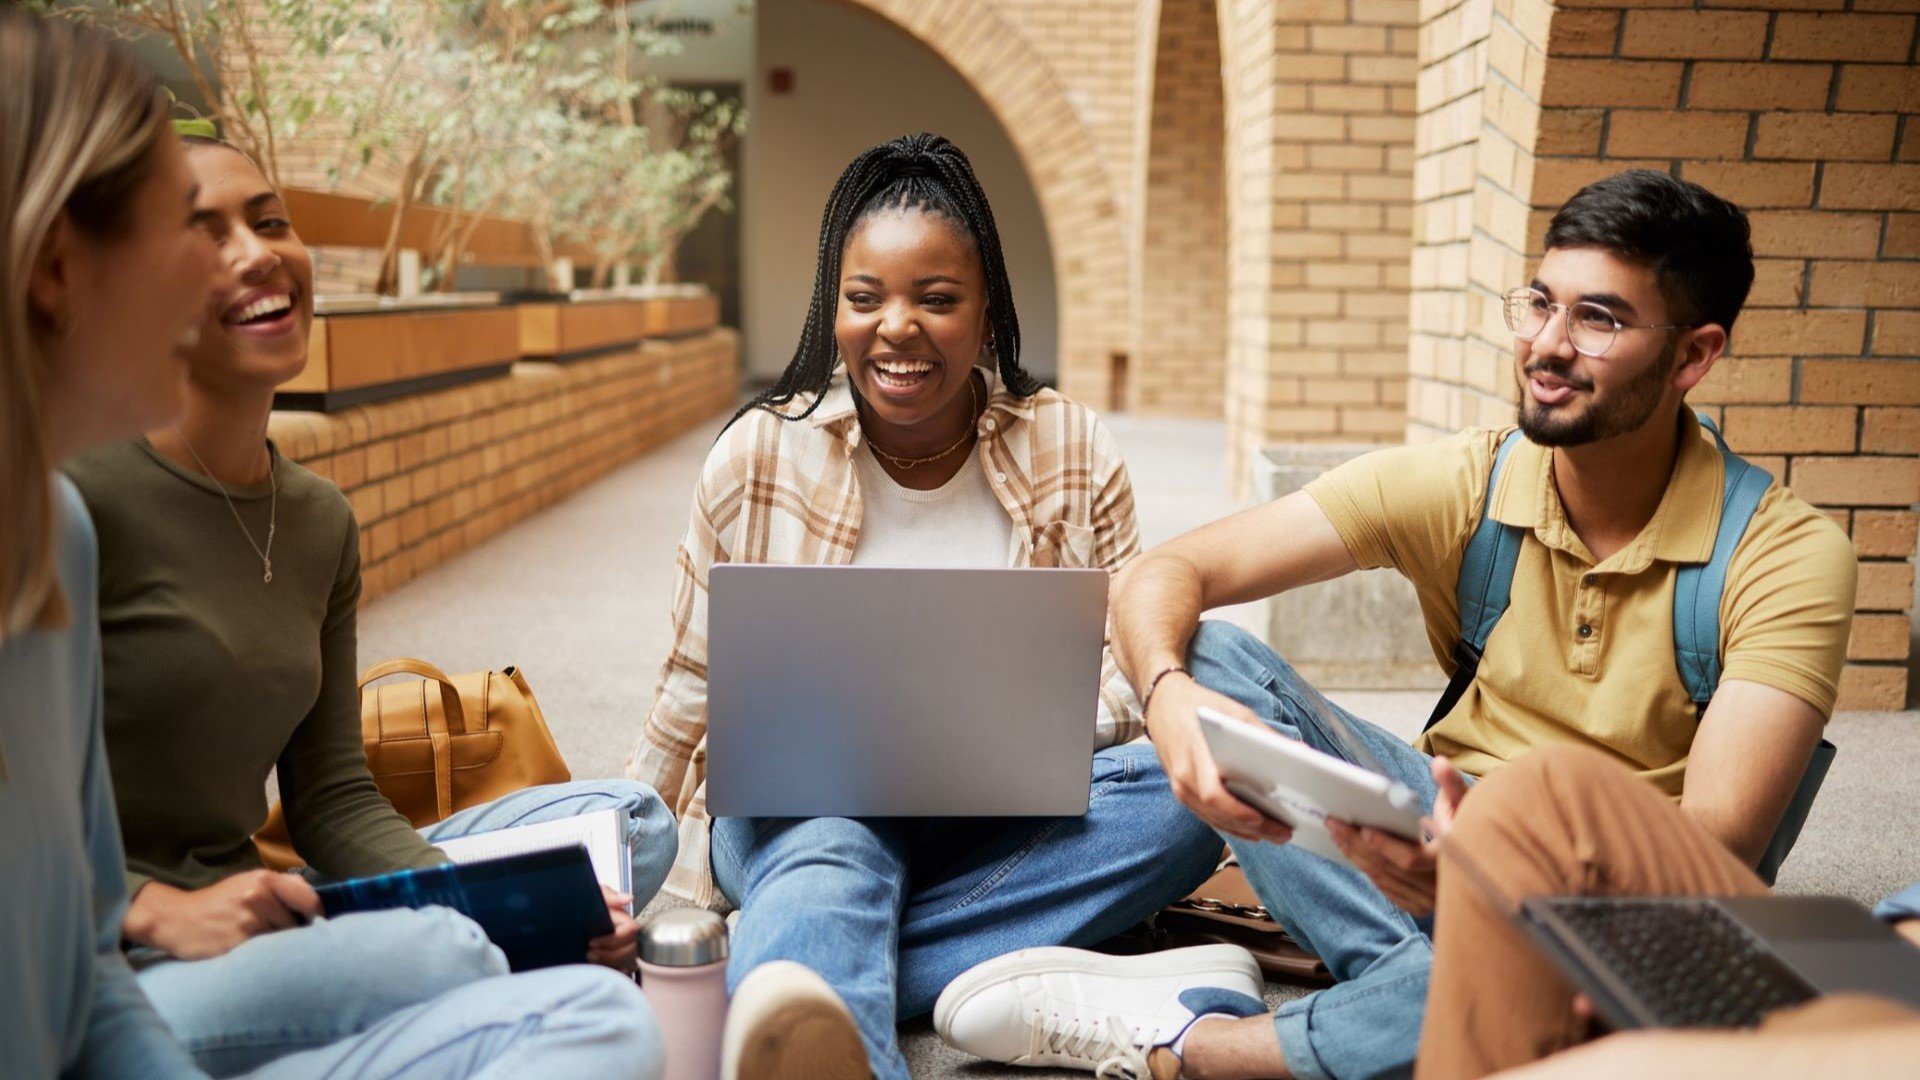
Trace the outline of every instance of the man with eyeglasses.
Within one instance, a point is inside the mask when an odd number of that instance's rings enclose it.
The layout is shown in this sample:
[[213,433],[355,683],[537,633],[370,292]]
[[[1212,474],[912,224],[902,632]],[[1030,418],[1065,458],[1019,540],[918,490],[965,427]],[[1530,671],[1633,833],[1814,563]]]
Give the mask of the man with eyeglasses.
[[[1524,286],[1481,300],[1512,334],[1519,429],[1476,429],[1430,444],[1381,450],[1344,464],[1297,493],[1177,538],[1137,560],[1115,585],[1115,654],[1144,700],[1147,728],[1179,798],[1226,838],[1266,906],[1340,981],[1268,1014],[1259,1003],[1100,957],[1001,958],[967,979],[972,1003],[946,1010],[960,1046],[974,1014],[1024,1000],[1110,1036],[1085,1065],[1160,1077],[1359,1077],[1407,1073],[1415,1063],[1433,958],[1431,917],[1438,845],[1334,825],[1354,870],[1287,844],[1288,830],[1228,793],[1200,733],[1195,711],[1204,706],[1378,768],[1415,790],[1441,834],[1472,780],[1544,746],[1585,746],[1629,768],[1679,804],[1683,825],[1752,865],[1760,858],[1804,773],[1834,702],[1850,629],[1856,570],[1851,543],[1831,519],[1761,473],[1751,488],[1757,503],[1728,560],[1715,560],[1725,479],[1746,467],[1722,451],[1685,399],[1722,357],[1754,276],[1746,215],[1702,187],[1656,172],[1635,169],[1584,187],[1552,218],[1538,270]],[[1200,613],[1370,568],[1392,567],[1414,583],[1435,655],[1456,680],[1415,746],[1347,713],[1331,723],[1308,703],[1317,692],[1261,640]],[[1704,643],[1721,676],[1693,695],[1676,662],[1675,596],[1683,566],[1724,566],[1716,635]],[[1504,608],[1477,649],[1460,649],[1468,544],[1489,528],[1515,544]],[[1682,856],[1674,835],[1646,835],[1640,842]]]

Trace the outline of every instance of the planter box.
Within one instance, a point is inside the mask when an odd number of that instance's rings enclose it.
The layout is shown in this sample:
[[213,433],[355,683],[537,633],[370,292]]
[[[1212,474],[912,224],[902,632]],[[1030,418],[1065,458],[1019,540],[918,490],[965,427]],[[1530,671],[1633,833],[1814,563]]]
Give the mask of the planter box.
[[519,351],[524,358],[543,360],[573,360],[630,348],[646,335],[650,314],[647,301],[614,300],[601,302],[539,303],[522,304],[516,309],[519,317]]
[[517,315],[511,308],[494,307],[406,309],[327,314],[315,316],[306,368],[276,394],[276,408],[312,411],[328,411],[506,373],[519,356]]
[[[1287,591],[1266,601],[1267,638],[1274,649],[1310,681],[1324,689],[1424,689],[1444,687],[1446,681],[1429,644],[1413,585],[1393,570],[1355,572],[1339,579]],[[1254,479],[1258,495],[1269,500],[1291,494],[1333,467],[1378,447],[1370,445],[1300,445],[1267,446],[1256,458]]]
[[[382,250],[392,229],[394,208],[389,200],[288,186],[282,194],[304,240],[311,245]],[[545,260],[526,223],[517,219],[485,215],[479,221],[465,249],[468,262],[481,265],[540,267]],[[409,209],[401,226],[400,247],[424,251],[434,249],[443,233],[455,223],[444,208],[417,203]],[[560,244],[550,255],[591,261],[597,254],[590,244]]]
[[675,337],[708,331],[718,325],[720,308],[718,296],[709,293],[695,296],[680,296],[647,300],[646,336],[658,338]]
[[342,488],[360,525],[363,604],[433,568],[640,454],[731,410],[739,398],[739,339],[732,330],[720,329],[671,341],[650,341],[625,352],[569,364],[519,363],[504,377],[388,401],[333,414],[277,412],[268,429],[282,453]]

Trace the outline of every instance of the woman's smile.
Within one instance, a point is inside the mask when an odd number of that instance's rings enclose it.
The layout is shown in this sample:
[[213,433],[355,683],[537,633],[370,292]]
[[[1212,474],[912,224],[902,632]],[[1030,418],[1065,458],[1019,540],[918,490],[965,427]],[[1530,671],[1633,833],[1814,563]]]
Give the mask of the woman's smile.
[[867,363],[872,377],[872,383],[882,396],[896,402],[909,402],[938,383],[943,364],[926,358],[897,353],[881,353],[869,358]]
[[298,326],[297,285],[291,288],[277,287],[249,290],[229,305],[222,313],[221,322],[231,332],[253,337],[276,337],[290,332]]

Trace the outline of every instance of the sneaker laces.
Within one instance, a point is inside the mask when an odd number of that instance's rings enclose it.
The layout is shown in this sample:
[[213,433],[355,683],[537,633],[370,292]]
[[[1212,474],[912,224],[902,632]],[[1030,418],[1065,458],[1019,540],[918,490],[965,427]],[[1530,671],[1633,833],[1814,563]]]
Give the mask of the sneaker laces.
[[1096,1080],[1146,1080],[1149,1074],[1146,1053],[1152,1048],[1153,1032],[1132,1029],[1118,1015],[1109,1015],[1102,1021],[1069,1017],[1054,1013],[1041,1013],[1036,1010],[1031,1020],[1029,1054],[1064,1058],[1080,1065],[1092,1065]]

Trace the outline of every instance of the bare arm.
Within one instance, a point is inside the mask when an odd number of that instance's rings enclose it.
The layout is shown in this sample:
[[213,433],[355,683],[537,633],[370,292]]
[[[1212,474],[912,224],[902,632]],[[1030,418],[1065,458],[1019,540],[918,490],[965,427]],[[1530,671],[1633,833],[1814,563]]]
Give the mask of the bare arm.
[[1260,599],[1296,587],[1339,577],[1358,568],[1328,517],[1306,492],[1297,492],[1197,529],[1157,547],[1130,565],[1120,576],[1113,597],[1115,632],[1114,650],[1123,670],[1142,693],[1156,672],[1183,662],[1189,640],[1204,610]]
[[1755,682],[1728,678],[1720,684],[1694,738],[1689,756],[1681,808],[1748,864],[1757,863],[1780,820],[1819,739],[1826,718],[1815,707],[1795,695]]
[[1206,705],[1251,724],[1262,722],[1246,708],[1176,672],[1152,686],[1158,673],[1183,663],[1201,613],[1208,608],[1253,600],[1296,586],[1334,578],[1355,569],[1355,563],[1329,519],[1303,491],[1196,530],[1151,551],[1120,573],[1113,594],[1114,653],[1123,671],[1144,698],[1153,689],[1144,722],[1178,799],[1214,828],[1229,835],[1286,842],[1291,831],[1227,793],[1199,730],[1196,709]]

